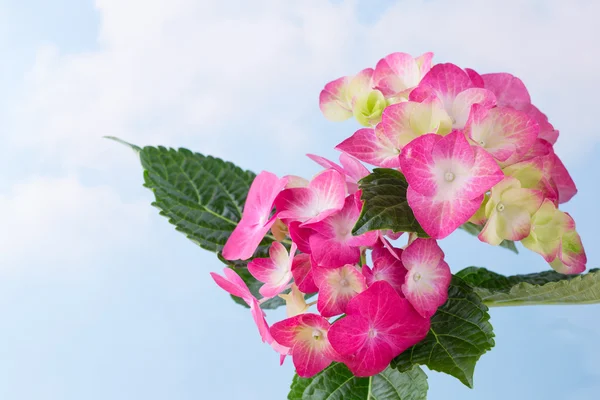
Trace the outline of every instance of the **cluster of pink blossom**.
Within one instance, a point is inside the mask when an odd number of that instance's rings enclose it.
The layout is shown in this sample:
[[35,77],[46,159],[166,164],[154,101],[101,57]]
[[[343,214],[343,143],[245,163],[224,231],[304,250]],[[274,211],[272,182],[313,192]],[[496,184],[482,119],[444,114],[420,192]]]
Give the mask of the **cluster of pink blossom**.
[[[311,377],[335,361],[345,363],[356,376],[371,376],[384,370],[393,358],[423,339],[428,334],[431,317],[447,299],[451,273],[437,242],[468,221],[482,226],[479,239],[497,246],[504,240],[520,240],[526,247],[542,255],[559,273],[579,273],[585,269],[586,257],[572,218],[556,208],[577,193],[573,181],[552,148],[559,134],[532,103],[521,80],[507,73],[478,75],[475,71],[448,64],[431,65],[431,52],[416,58],[403,53],[394,53],[380,60],[374,69],[366,69],[351,77],[344,77],[327,84],[320,97],[320,108],[329,120],[343,120],[353,116],[365,127],[338,145],[340,165],[315,155],[308,156],[325,168],[310,181],[292,175],[280,178],[269,172],[261,172],[252,183],[240,221],[221,253],[227,260],[249,260],[269,231],[276,240],[271,245],[268,258],[253,258],[248,264],[249,273],[262,283],[260,300],[254,297],[242,279],[229,267],[223,276],[211,274],[220,287],[247,302],[262,338],[284,358],[290,354],[300,377]],[[370,172],[360,161],[376,166],[401,170],[408,184],[407,199],[417,221],[430,238],[425,239],[410,235],[407,246],[398,249],[391,244],[401,233],[374,230],[354,237],[351,233],[363,207],[358,181]],[[259,304],[278,295],[286,301],[288,318],[269,326]],[[318,293],[317,301],[307,304],[305,295]],[[308,312],[315,303],[318,313]],[[370,254],[371,266],[367,265],[367,250]]]

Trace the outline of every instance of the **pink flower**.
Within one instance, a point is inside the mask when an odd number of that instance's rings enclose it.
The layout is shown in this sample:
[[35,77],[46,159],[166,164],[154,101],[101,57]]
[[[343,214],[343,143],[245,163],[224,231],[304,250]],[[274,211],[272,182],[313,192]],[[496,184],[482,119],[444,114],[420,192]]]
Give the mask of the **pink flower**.
[[317,303],[317,308],[323,317],[330,317],[344,313],[348,302],[359,293],[366,289],[365,279],[354,265],[348,264],[338,268],[327,268],[317,267],[313,268],[313,274],[314,280],[319,289],[319,293]]
[[262,340],[270,345],[276,351],[281,355],[280,363],[283,363],[285,356],[289,353],[290,349],[274,340],[270,332],[268,324],[265,319],[265,315],[257,300],[251,293],[246,284],[239,275],[229,268],[223,268],[225,278],[215,273],[210,273],[216,284],[233,296],[240,297],[247,303],[250,308],[253,319],[257,327]]
[[[387,281],[403,298],[402,289],[402,285],[404,284],[406,275],[408,271],[404,266],[401,260],[397,258],[386,248],[382,246],[374,249],[372,253],[373,265],[373,269],[366,265],[362,266],[362,272],[365,277],[367,285],[369,286],[378,281]],[[398,255],[402,255],[402,249],[394,249],[394,252]]]
[[402,291],[408,300],[422,317],[429,318],[434,315],[440,305],[445,303],[448,297],[448,290],[452,275],[449,266],[444,260],[444,254],[434,239],[417,239],[404,250],[401,257],[403,263],[408,272],[406,275],[405,282],[402,287]]
[[417,220],[428,235],[441,240],[470,219],[482,203],[484,194],[493,186],[502,180],[504,175],[495,161],[484,149],[470,146],[462,132],[454,131],[445,137],[430,134],[419,137],[406,146],[400,156],[400,165],[408,183],[407,200]]
[[369,170],[355,158],[348,154],[342,153],[339,158],[340,160],[341,166],[323,157],[311,154],[307,154],[308,157],[323,167],[329,169],[333,169],[339,172],[345,176],[348,194],[354,194],[358,189],[358,181],[369,174]]
[[345,185],[345,176],[332,169],[329,169],[317,174],[307,187],[299,187],[286,189],[280,193],[275,200],[275,205],[279,213],[278,217],[285,222],[298,221],[304,223],[312,223],[320,221],[339,210],[343,207],[346,190]]
[[273,242],[269,250],[270,258],[254,258],[248,265],[248,270],[257,280],[265,284],[259,289],[259,293],[266,298],[271,298],[276,296],[284,290],[292,278],[292,263],[297,246],[292,243],[289,255],[284,246],[278,242]]
[[364,128],[357,131],[350,137],[339,144],[336,148],[372,165],[388,168],[395,168],[399,167],[398,157],[403,147],[415,138],[428,133],[434,133],[445,134],[449,133],[452,123],[446,113],[440,100],[433,96],[419,103],[408,101],[388,106],[383,113],[381,122],[373,129]]
[[251,186],[244,206],[242,218],[228,239],[222,251],[223,257],[228,260],[240,259],[245,260],[251,257],[260,243],[275,221],[276,216],[270,216],[275,199],[280,193],[287,183],[287,178],[280,179],[270,172],[262,171],[254,180]]
[[426,53],[416,58],[406,53],[397,52],[388,55],[379,61],[376,66],[373,76],[373,80],[375,87],[383,93],[387,97],[407,97],[411,89],[417,86],[422,78],[431,68],[433,53]]
[[331,361],[336,361],[340,358],[333,349],[328,339],[328,332],[330,328],[329,322],[321,316],[314,314],[301,314],[276,323],[271,328],[271,333],[276,341],[287,347],[291,348],[292,359],[298,375],[305,378],[311,377],[330,365]]
[[366,290],[352,299],[346,309],[346,317],[337,320],[331,327],[329,331],[329,339],[333,348],[344,358],[344,362],[355,376],[363,377],[378,374],[386,368],[393,358],[420,341],[426,336],[430,327],[430,321],[417,313],[407,300],[400,297],[390,284],[384,281],[377,281]]
[[516,154],[516,157],[522,158],[533,145],[537,138],[539,131],[539,126],[535,120],[524,113],[510,108],[502,107],[497,107],[490,109],[475,104],[472,108],[465,130],[466,135],[471,138],[473,142],[481,146],[493,156],[497,161],[505,161],[510,157]]
[[377,240],[377,232],[373,231],[357,236],[353,236],[351,232],[359,217],[362,205],[359,198],[360,194],[358,191],[356,194],[347,196],[343,208],[339,211],[327,217],[321,221],[305,226],[310,228],[316,232],[311,235],[309,240],[311,253],[314,260],[319,266],[328,267],[337,267],[346,264],[353,264],[358,262],[360,258],[360,246],[372,246]]
[[477,87],[475,85],[467,73],[456,65],[448,63],[449,64],[438,64],[432,67],[430,71],[425,76],[417,88],[412,91],[410,95],[410,100],[420,102],[434,94],[442,102],[446,111],[452,120],[454,129],[462,129],[466,123],[473,104],[479,104],[487,108],[491,108],[497,103],[494,94],[489,90]]
[[299,254],[295,256],[292,265],[292,272],[295,283],[300,291],[304,293],[314,293],[318,292],[318,288],[314,281],[313,276],[312,269],[312,265],[309,254]]

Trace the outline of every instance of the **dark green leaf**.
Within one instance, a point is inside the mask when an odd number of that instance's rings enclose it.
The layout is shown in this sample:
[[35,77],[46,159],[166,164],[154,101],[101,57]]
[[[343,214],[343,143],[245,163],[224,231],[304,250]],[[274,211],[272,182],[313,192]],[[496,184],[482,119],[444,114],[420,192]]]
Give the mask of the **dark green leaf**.
[[473,376],[475,365],[480,357],[494,346],[494,335],[489,319],[488,309],[469,285],[460,278],[454,276],[450,285],[448,302],[441,306],[432,318],[430,331],[424,340],[404,352],[393,360],[392,366],[402,371],[409,369],[415,364],[427,365],[431,369],[452,375],[469,387],[473,387]]
[[343,363],[334,363],[313,378],[300,378],[295,374],[287,400],[422,400],[426,399],[428,387],[426,375],[417,365],[403,373],[389,367],[381,373],[372,377],[364,378],[355,377]]
[[[482,229],[483,228],[479,226],[470,222],[464,224],[459,228],[469,233],[474,236],[478,236]],[[509,250],[517,254],[518,254],[518,250],[516,246],[514,241],[507,240],[503,240],[500,244],[500,246]]]
[[360,216],[352,231],[356,236],[369,231],[385,229],[390,229],[395,232],[415,232],[422,237],[428,237],[416,220],[406,198],[406,193],[408,185],[404,177],[399,171],[392,169],[376,168],[373,172],[365,177],[359,182],[359,186],[362,191],[361,199],[364,203]]
[[600,270],[596,269],[590,270],[587,274],[577,275],[564,275],[553,271],[511,276],[507,277],[483,268],[475,267],[469,267],[456,274],[473,286],[475,291],[484,301],[488,306],[508,306],[554,304],[583,304],[600,303]]
[[[247,261],[228,261],[220,257],[220,253],[229,236],[241,218],[246,197],[255,174],[249,171],[245,171],[231,163],[184,149],[175,150],[162,147],[146,147],[140,150],[140,158],[144,169],[145,185],[153,191],[156,199],[153,205],[160,209],[160,214],[166,217],[177,229],[202,248],[218,253],[220,259],[240,275],[254,295],[258,296],[258,290],[262,283],[257,281],[247,270]],[[265,237],[253,257],[268,257],[268,248],[273,238]],[[285,303],[281,298],[276,297],[261,304],[262,308],[275,308]],[[233,297],[237,303],[247,306],[243,300]],[[135,149],[139,147],[126,144]]]

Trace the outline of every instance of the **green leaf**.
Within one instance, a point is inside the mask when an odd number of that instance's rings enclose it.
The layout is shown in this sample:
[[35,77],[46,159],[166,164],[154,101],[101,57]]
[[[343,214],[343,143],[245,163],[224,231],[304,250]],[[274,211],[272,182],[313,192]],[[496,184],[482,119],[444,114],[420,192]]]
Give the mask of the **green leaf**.
[[408,185],[405,178],[399,171],[393,169],[377,168],[372,173],[360,180],[359,186],[362,191],[361,199],[364,203],[360,216],[352,231],[356,236],[369,231],[384,229],[390,229],[395,232],[415,232],[422,237],[428,237],[416,220],[406,198],[406,193]]
[[330,366],[312,378],[300,378],[295,374],[287,400],[422,400],[426,399],[428,387],[427,376],[417,365],[405,372],[400,372],[389,367],[381,373],[371,377],[363,378],[355,377],[343,363],[332,363]]
[[116,142],[122,144],[131,149],[137,154],[139,154],[141,150],[142,149],[138,146],[125,141],[119,138],[112,136],[104,136],[104,138],[115,141]]
[[480,357],[494,346],[494,336],[492,326],[489,322],[488,309],[479,297],[468,284],[458,277],[454,276],[451,282],[448,301],[440,307],[432,318],[430,331],[424,340],[402,353],[392,361],[392,367],[397,368],[401,371],[409,370],[415,364],[427,365],[430,369],[446,373],[458,378],[461,382],[469,387],[473,388],[473,374],[476,363]]
[[[181,232],[194,242],[204,249],[218,253],[220,260],[236,271],[246,283],[254,295],[258,296],[258,290],[262,283],[257,281],[247,270],[247,261],[234,261],[224,260],[220,255],[224,245],[241,218],[244,204],[251,184],[255,177],[254,173],[242,169],[229,162],[183,149],[178,150],[161,147],[146,147],[142,149],[117,139],[135,149],[140,149],[140,158],[144,170],[145,186],[152,190],[155,196],[154,206]],[[255,252],[254,257],[268,257],[268,248],[273,239],[268,235]],[[277,297],[262,303],[261,308],[275,308],[285,303],[281,298]],[[247,306],[243,300],[232,296],[237,303]]]
[[487,306],[495,306],[548,305],[587,304],[600,303],[600,269],[592,269],[587,274],[575,275],[565,275],[553,271],[511,276],[507,277],[483,268],[475,267],[469,267],[456,274],[473,286],[475,291],[484,301]]
[[[470,222],[464,224],[459,228],[469,233],[474,236],[478,236],[482,229],[482,227],[477,225]],[[500,244],[500,246],[509,250],[517,254],[519,253],[514,241],[507,240],[503,240]]]

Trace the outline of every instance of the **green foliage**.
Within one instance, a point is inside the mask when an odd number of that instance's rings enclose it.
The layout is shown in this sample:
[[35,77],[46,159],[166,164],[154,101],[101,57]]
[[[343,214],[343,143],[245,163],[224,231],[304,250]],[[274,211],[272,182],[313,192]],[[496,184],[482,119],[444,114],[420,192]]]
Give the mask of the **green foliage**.
[[287,400],[425,400],[427,396],[428,384],[426,375],[418,366],[414,366],[404,373],[389,367],[381,373],[371,377],[363,378],[355,377],[344,364],[333,362],[330,366],[312,378],[301,378],[295,374]]
[[449,297],[446,303],[440,307],[432,318],[430,331],[424,340],[402,353],[392,361],[392,367],[397,368],[401,371],[409,370],[416,364],[425,365],[431,369],[452,375],[469,387],[473,387],[473,376],[475,365],[481,356],[495,345],[492,326],[489,322],[488,309],[470,286],[461,279],[454,275],[449,290]]
[[565,275],[552,271],[522,275],[504,276],[483,268],[475,267],[469,267],[456,274],[473,286],[475,291],[484,301],[488,306],[509,306],[555,304],[583,304],[600,303],[600,270],[594,269],[585,274],[579,275]]
[[406,193],[408,185],[405,178],[400,172],[394,169],[376,168],[373,172],[365,177],[358,183],[362,193],[361,198],[364,202],[360,216],[353,229],[353,234],[359,235],[369,231],[384,229],[396,232],[415,232],[422,237],[428,237],[416,220],[406,198]]

